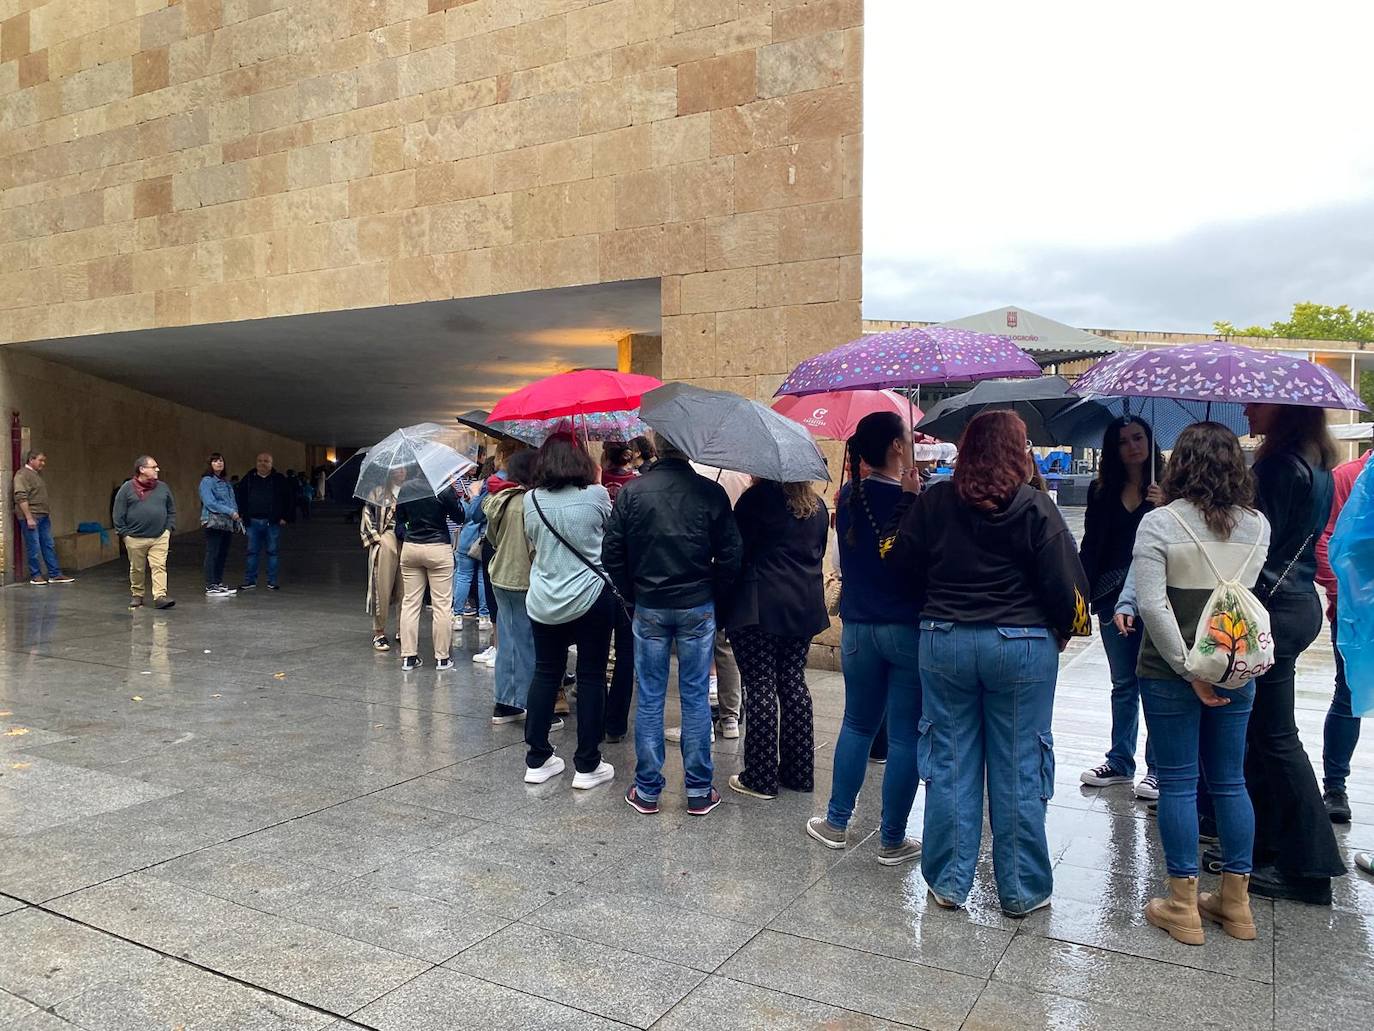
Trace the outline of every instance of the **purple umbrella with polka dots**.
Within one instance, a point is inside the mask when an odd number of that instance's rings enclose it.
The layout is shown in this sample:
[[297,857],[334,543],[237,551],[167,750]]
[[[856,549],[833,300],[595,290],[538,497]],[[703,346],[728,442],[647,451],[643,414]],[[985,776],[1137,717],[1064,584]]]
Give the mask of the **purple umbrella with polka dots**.
[[931,326],[870,334],[802,362],[789,375],[776,394],[801,396],[832,391],[917,387],[921,385],[980,381],[995,378],[1031,378],[1043,374],[1035,360],[1006,337],[940,326]]

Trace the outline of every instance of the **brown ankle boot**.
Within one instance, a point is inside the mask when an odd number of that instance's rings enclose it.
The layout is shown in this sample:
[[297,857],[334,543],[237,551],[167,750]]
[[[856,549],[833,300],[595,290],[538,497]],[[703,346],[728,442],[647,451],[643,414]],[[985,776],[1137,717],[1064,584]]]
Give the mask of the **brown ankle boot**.
[[1204,938],[1200,916],[1198,910],[1197,877],[1168,877],[1170,896],[1165,899],[1155,898],[1150,900],[1145,909],[1145,916],[1148,923],[1166,931],[1176,940],[1189,945],[1203,945]]
[[1241,940],[1255,940],[1257,934],[1249,899],[1249,875],[1223,872],[1221,876],[1221,887],[1218,893],[1201,893],[1198,898],[1198,908],[1200,915],[1218,923],[1228,935]]

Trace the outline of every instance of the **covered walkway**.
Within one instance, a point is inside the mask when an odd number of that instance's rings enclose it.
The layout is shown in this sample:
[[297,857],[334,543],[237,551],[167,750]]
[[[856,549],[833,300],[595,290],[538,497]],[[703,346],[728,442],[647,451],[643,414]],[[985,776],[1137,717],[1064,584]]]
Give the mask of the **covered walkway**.
[[[1144,924],[1140,909],[1164,871],[1155,823],[1124,789],[1080,789],[1078,771],[1100,760],[1109,722],[1106,666],[1096,642],[1065,656],[1055,723],[1058,774],[1048,827],[1057,864],[1053,907],[1016,922],[997,911],[987,859],[968,912],[929,907],[918,867],[884,868],[874,862],[878,767],[865,791],[848,851],[829,853],[802,836],[803,818],[823,810],[843,698],[838,674],[812,674],[817,716],[817,794],[760,802],[725,790],[741,742],[718,741],[716,779],[727,803],[702,821],[686,817],[679,760],[670,757],[664,812],[641,818],[620,799],[634,763],[629,742],[607,747],[617,777],[610,786],[574,795],[566,776],[534,789],[522,784],[521,726],[490,726],[491,672],[466,660],[479,641],[466,630],[454,673],[400,673],[398,656],[370,650],[357,532],[328,507],[283,535],[282,591],[208,602],[201,594],[196,536],[173,542],[171,612],[126,611],[123,562],[90,571],[74,586],[0,590],[0,1025],[8,1029],[435,1029],[994,1028],[1365,1027],[1374,997],[1374,880],[1354,872],[1337,883],[1334,910],[1255,900],[1261,940],[1244,944],[1210,931],[1206,947],[1189,949]],[[1332,674],[1329,649],[1315,647],[1302,664],[1299,724],[1314,754]],[[1374,763],[1366,746],[1351,784],[1356,823],[1338,832],[1344,848],[1374,848]]]

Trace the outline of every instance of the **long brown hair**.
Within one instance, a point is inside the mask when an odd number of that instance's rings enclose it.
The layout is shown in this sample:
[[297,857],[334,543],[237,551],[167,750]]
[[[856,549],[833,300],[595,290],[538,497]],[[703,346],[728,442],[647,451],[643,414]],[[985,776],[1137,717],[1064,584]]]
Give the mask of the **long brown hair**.
[[789,513],[796,519],[801,520],[808,519],[818,511],[821,503],[820,499],[811,488],[810,484],[805,482],[796,482],[781,484]]
[[1296,453],[1320,468],[1329,470],[1339,462],[1338,448],[1330,434],[1324,409],[1307,406],[1287,405],[1275,405],[1279,410],[1275,419],[1275,429],[1264,435],[1264,439],[1256,454],[1257,460],[1284,453]]
[[1202,513],[1207,526],[1220,538],[1228,539],[1237,523],[1237,509],[1253,510],[1255,495],[1254,481],[1235,433],[1219,422],[1203,422],[1189,426],[1178,436],[1161,482],[1161,488],[1170,501],[1184,499],[1194,504]]
[[961,502],[974,509],[992,511],[1004,508],[1029,478],[1029,459],[1026,448],[1027,432],[1024,421],[1015,412],[1002,410],[983,411],[973,418],[964,430],[958,445],[958,458],[952,478],[955,490]]

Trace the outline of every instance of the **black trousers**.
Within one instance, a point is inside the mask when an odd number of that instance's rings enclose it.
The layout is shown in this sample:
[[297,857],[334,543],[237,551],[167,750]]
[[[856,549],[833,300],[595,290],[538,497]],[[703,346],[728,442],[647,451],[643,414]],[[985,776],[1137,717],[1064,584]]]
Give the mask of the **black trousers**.
[[568,646],[577,645],[577,747],[574,759],[576,771],[593,772],[601,761],[600,746],[603,738],[607,690],[606,673],[616,602],[610,591],[604,589],[594,605],[579,618],[565,624],[544,624],[531,619],[535,652],[535,668],[529,692],[525,731],[528,768],[538,768],[555,752],[549,742],[549,733],[554,714],[554,701],[567,664]]
[[615,620],[613,637],[615,666],[611,681],[605,720],[605,730],[608,735],[623,736],[628,733],[628,719],[633,696],[634,673],[635,669],[634,642],[631,616],[618,601],[615,605]]
[[804,678],[810,639],[775,636],[754,627],[729,634],[741,675],[745,708],[744,768],[738,776],[747,787],[768,794],[777,794],[780,784],[796,791],[812,792],[814,779],[813,704]]
[[223,583],[224,570],[233,535],[232,531],[212,529],[206,527],[205,532],[205,549],[204,570],[205,586],[210,587]]
[[1259,678],[1248,728],[1244,775],[1255,812],[1254,866],[1272,863],[1287,876],[1313,878],[1338,876],[1346,872],[1312,767],[1299,736],[1295,720],[1295,673],[1297,659],[1319,635],[1322,617],[1321,605],[1314,587],[1304,591],[1280,591],[1267,602],[1275,643],[1276,663],[1270,671]]

